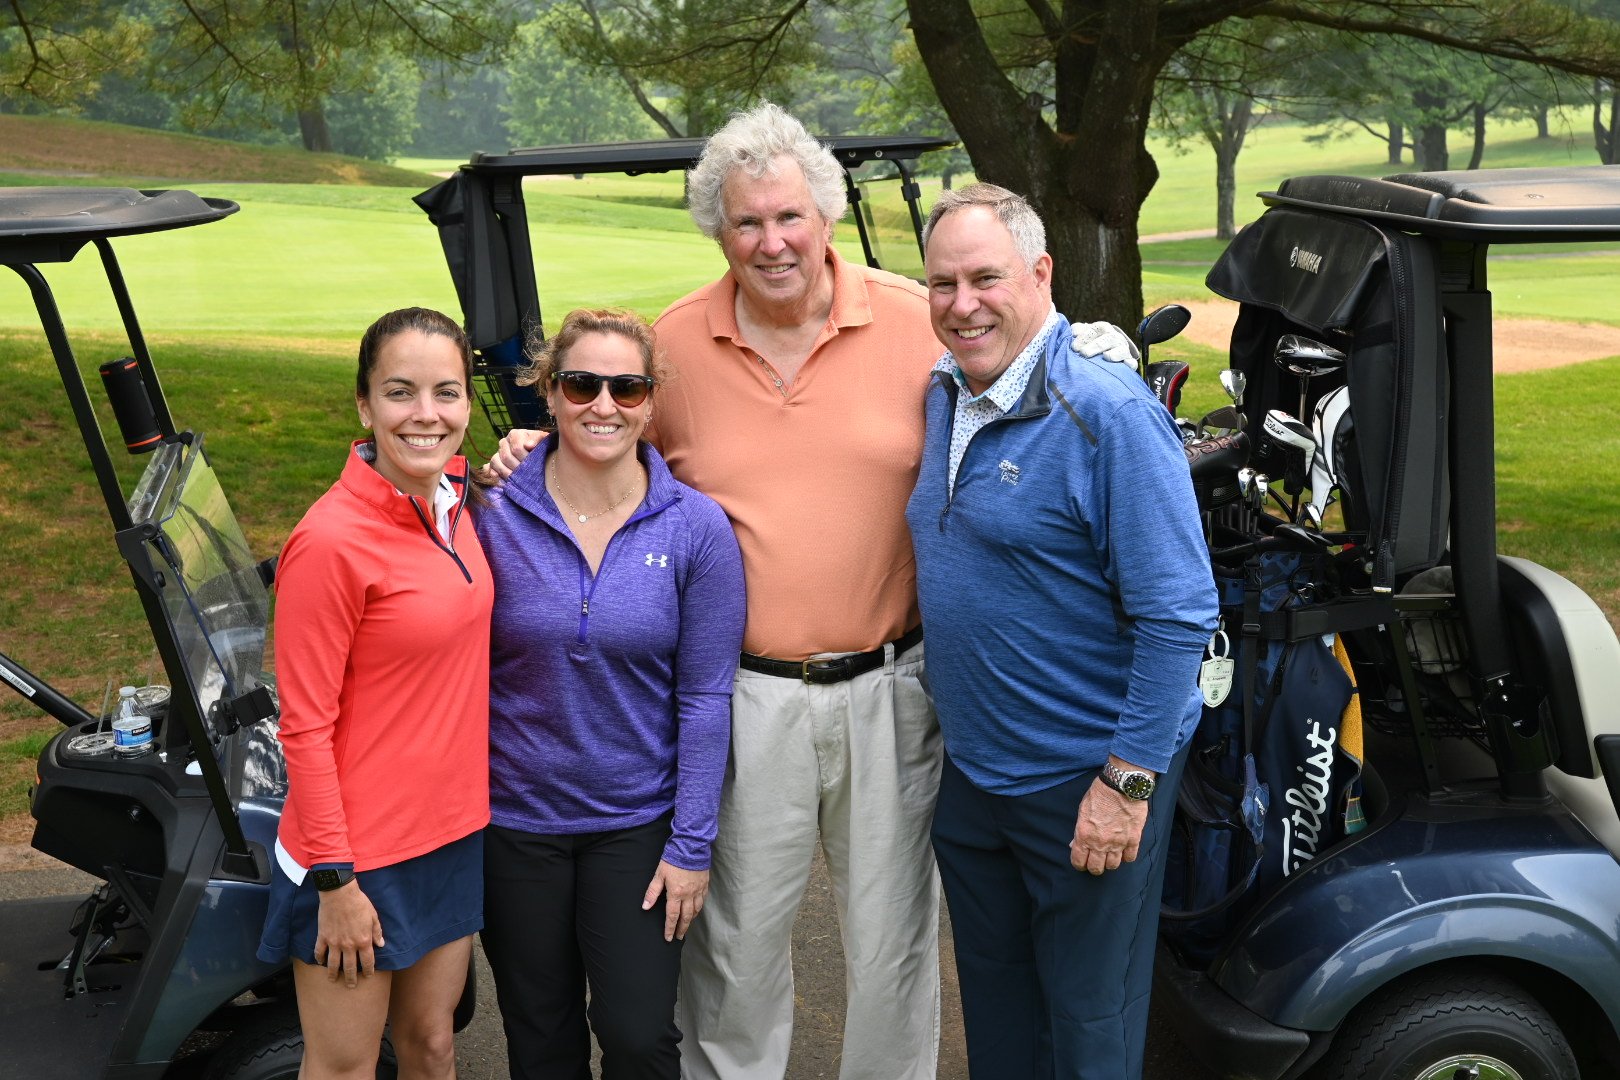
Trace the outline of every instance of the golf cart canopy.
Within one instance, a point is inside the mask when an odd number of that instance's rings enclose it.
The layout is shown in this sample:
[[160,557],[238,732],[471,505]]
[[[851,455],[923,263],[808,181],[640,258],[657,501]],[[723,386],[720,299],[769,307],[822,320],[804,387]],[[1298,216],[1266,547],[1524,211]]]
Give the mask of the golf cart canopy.
[[179,228],[219,220],[237,211],[237,205],[227,200],[201,197],[186,190],[140,191],[124,188],[85,188],[62,186],[10,189],[0,199],[0,264],[70,261],[84,244],[94,241]]
[[1353,215],[1385,223],[1403,231],[1478,244],[1620,240],[1620,166],[1553,167],[1400,174],[1381,179],[1331,175],[1305,176],[1285,180],[1275,192],[1261,193],[1267,204]]
[[[683,170],[695,164],[704,147],[704,139],[676,139],[584,145],[565,145],[516,150],[501,155],[477,153],[450,178],[414,198],[437,228],[464,316],[464,325],[478,356],[474,382],[488,419],[499,435],[512,427],[545,427],[550,422],[533,387],[517,387],[512,377],[523,361],[523,340],[529,332],[544,332],[522,183],[524,177],[618,173],[634,175]],[[846,191],[867,265],[882,267],[880,244],[868,199],[871,178],[857,176],[855,171],[878,164],[889,166],[883,179],[897,179],[910,221],[909,251],[890,255],[920,263],[922,212],[914,165],[920,154],[953,146],[952,140],[914,136],[840,136],[820,139],[843,166]],[[885,268],[904,273],[899,264]]]
[[[631,175],[689,168],[698,161],[706,141],[700,137],[598,144],[561,145],[513,150],[503,155],[476,153],[463,169],[482,173],[513,172],[523,175],[576,175],[621,172]],[[844,136],[819,139],[848,170],[875,160],[913,161],[922,154],[954,145],[951,140],[910,136]]]

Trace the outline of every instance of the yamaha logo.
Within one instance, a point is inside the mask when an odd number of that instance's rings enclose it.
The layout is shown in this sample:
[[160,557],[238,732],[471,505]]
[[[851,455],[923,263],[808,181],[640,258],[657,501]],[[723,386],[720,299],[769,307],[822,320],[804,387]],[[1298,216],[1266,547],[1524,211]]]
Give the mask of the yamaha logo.
[[1296,245],[1292,250],[1290,256],[1290,266],[1316,274],[1320,273],[1323,255],[1305,250]]

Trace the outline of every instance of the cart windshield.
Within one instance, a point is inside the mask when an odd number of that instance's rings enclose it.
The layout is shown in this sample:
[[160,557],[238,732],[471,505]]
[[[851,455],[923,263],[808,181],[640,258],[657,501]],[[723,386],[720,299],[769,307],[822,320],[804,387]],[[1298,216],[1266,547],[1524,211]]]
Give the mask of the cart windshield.
[[222,708],[256,687],[263,669],[269,596],[246,541],[216,475],[204,453],[200,434],[192,443],[170,442],[156,451],[131,497],[130,512],[135,525],[156,527],[145,546],[153,570],[179,587],[160,589],[166,619],[174,635],[200,715],[216,736],[221,732],[219,717]]

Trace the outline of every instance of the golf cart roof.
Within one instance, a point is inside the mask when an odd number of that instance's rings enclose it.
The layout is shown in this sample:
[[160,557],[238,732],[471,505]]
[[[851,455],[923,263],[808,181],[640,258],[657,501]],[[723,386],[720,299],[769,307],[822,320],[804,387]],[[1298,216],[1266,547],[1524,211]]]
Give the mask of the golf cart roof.
[[[689,168],[697,161],[707,140],[700,138],[683,138],[595,144],[559,145],[513,150],[506,154],[475,153],[462,169],[483,173],[515,173],[521,175],[568,175],[621,172],[633,175]],[[848,170],[875,160],[913,160],[922,154],[954,145],[954,140],[931,137],[905,136],[839,136],[818,138]]]
[[190,191],[58,186],[0,190],[0,264],[70,261],[84,244],[95,240],[169,230],[214,221],[235,213],[239,206],[229,200],[201,197]]
[[1522,243],[1620,240],[1620,166],[1501,169],[1399,174],[1380,179],[1337,175],[1304,176],[1284,180],[1277,190],[1260,194],[1266,203],[1348,214],[1388,222],[1402,230],[1475,243]]

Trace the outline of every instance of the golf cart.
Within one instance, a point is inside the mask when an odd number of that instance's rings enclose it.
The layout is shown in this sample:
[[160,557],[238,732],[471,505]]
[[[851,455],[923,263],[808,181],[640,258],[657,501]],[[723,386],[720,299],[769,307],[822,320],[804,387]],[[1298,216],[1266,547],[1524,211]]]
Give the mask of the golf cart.
[[1201,488],[1226,635],[1211,646],[1205,707],[1178,805],[1156,969],[1159,1012],[1218,1074],[1248,1080],[1313,1077],[1383,1080],[1554,1080],[1617,1075],[1620,1055],[1620,644],[1602,610],[1575,585],[1541,565],[1497,553],[1491,315],[1486,253],[1490,245],[1620,240],[1620,169],[1593,167],[1290,179],[1262,197],[1270,209],[1240,233],[1209,274],[1210,289],[1241,304],[1223,384],[1234,399],[1220,424],[1192,425],[1192,441],[1245,436],[1252,456]]
[[[476,356],[474,382],[480,403],[497,436],[514,427],[550,428],[550,416],[534,388],[515,385],[526,335],[543,327],[522,181],[527,177],[622,173],[632,175],[684,170],[695,164],[703,149],[704,139],[663,140],[540,147],[500,155],[477,153],[449,178],[414,199],[437,227]],[[919,155],[954,145],[950,140],[910,136],[840,136],[821,139],[844,168],[845,185],[866,264],[921,278],[921,232],[924,214],[915,169]]]
[[[27,283],[108,511],[117,548],[129,567],[168,685],[132,688],[117,710],[88,711],[2,653],[0,680],[64,725],[42,750],[31,801],[35,848],[98,879],[89,897],[6,901],[0,908],[0,1036],[7,1076],[159,1078],[179,1059],[205,1052],[207,1077],[264,1080],[295,1077],[302,1051],[289,966],[263,964],[254,956],[268,900],[271,852],[286,788],[273,684],[262,671],[274,560],[255,562],[209,459],[202,433],[176,428],[110,242],[116,238],[211,223],[238,211],[236,204],[187,192],[54,187],[0,190],[0,262]],[[133,354],[100,365],[124,447],[150,456],[127,499],[42,265],[68,263],[88,244],[98,252]],[[470,1020],[472,980],[457,1019]]]

